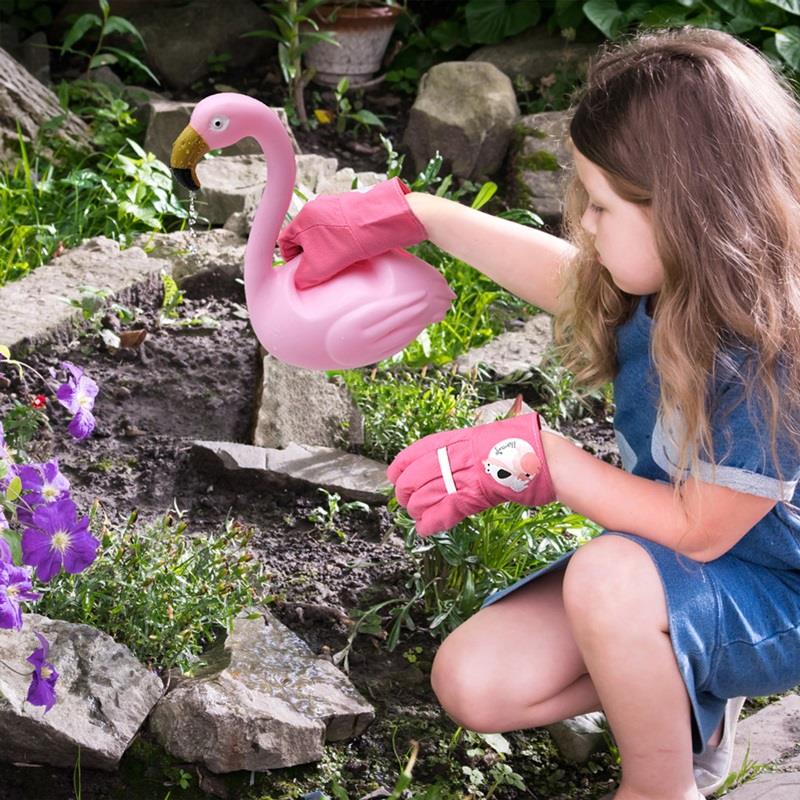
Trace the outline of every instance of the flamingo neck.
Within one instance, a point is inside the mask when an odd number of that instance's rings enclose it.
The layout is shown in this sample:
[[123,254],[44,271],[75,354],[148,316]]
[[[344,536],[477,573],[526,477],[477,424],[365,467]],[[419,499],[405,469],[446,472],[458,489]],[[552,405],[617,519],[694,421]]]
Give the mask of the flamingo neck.
[[251,134],[259,144],[265,155],[267,170],[267,182],[256,211],[246,250],[244,275],[246,288],[249,294],[272,281],[278,273],[272,266],[274,249],[281,226],[292,198],[296,174],[296,162],[291,142],[277,114],[267,107],[263,107],[258,115],[256,129]]

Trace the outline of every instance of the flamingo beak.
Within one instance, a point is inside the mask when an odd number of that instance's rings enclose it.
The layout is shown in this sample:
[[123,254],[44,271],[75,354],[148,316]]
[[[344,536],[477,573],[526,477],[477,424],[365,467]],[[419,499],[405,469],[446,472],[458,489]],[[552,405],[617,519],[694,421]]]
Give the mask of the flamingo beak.
[[173,175],[176,181],[191,191],[196,191],[200,189],[200,184],[195,171],[196,166],[210,148],[204,140],[191,126],[187,125],[175,141],[171,152],[170,165]]

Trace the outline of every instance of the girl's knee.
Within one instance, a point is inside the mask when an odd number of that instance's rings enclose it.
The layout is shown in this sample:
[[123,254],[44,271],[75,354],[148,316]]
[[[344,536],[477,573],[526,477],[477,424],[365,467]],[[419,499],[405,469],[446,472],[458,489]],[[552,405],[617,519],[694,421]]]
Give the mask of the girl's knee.
[[479,656],[480,644],[472,642],[472,648],[464,647],[461,642],[456,642],[451,634],[442,644],[435,655],[431,671],[431,686],[441,706],[458,725],[477,732],[497,732],[496,703],[492,700],[491,674],[484,659]]
[[654,563],[642,546],[631,540],[620,536],[605,535],[595,539],[580,547],[571,558],[567,565],[562,586],[564,607],[570,620],[591,618],[607,620],[618,627],[622,614],[646,601],[648,594],[653,592],[653,576],[660,592],[661,586]]

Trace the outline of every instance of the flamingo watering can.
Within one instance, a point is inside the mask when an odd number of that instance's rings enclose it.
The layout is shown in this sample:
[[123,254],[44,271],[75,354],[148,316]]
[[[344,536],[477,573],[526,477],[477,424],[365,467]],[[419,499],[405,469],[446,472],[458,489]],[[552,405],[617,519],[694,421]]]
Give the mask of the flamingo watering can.
[[194,169],[209,149],[225,148],[250,135],[257,140],[265,153],[269,181],[259,204],[245,252],[244,278],[246,302],[252,326],[259,341],[272,356],[295,366],[321,370],[354,368],[373,364],[400,351],[428,325],[442,320],[455,296],[438,270],[398,247],[371,259],[357,261],[328,280],[307,289],[297,289],[294,276],[303,252],[280,267],[272,267],[277,237],[291,200],[297,171],[291,141],[278,117],[269,107],[251,97],[235,93],[221,93],[205,98],[195,106],[189,124],[174,143],[170,163],[177,180],[192,191],[201,188]]

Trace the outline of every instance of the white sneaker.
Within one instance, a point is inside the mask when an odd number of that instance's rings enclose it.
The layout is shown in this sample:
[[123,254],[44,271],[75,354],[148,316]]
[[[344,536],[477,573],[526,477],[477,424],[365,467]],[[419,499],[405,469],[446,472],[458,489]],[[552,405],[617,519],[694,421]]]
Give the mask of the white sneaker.
[[701,796],[706,797],[712,794],[723,785],[730,772],[733,758],[736,724],[746,697],[737,697],[727,700],[723,721],[722,737],[719,744],[715,747],[707,747],[703,755],[695,754],[693,760],[695,780]]

